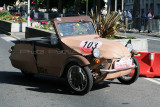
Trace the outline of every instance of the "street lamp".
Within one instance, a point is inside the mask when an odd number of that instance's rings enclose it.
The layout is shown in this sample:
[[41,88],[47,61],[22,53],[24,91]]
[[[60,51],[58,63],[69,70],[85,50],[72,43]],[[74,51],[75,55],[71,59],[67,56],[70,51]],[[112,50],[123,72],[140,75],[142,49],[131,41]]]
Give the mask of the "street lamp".
[[31,26],[30,19],[30,0],[28,0],[28,10],[27,14],[28,12],[27,17],[27,26],[30,27]]
[[88,0],[86,0],[86,17],[88,14]]

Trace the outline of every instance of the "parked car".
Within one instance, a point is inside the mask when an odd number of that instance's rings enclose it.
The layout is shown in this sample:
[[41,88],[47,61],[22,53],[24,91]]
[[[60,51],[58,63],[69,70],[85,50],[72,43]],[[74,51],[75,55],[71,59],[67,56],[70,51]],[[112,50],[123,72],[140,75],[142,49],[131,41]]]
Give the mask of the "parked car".
[[[88,93],[91,89],[94,83],[100,82],[106,80],[118,78],[119,81],[125,84],[130,84],[136,81],[139,76],[140,69],[139,64],[137,60],[133,55],[137,53],[133,49],[131,44],[128,42],[125,46],[120,43],[115,41],[102,38],[99,37],[96,31],[91,18],[83,16],[75,17],[65,17],[57,18],[53,19],[55,31],[50,37],[45,37],[31,38],[20,40],[12,47],[9,52],[11,53],[10,58],[12,65],[16,68],[20,69],[24,75],[28,76],[32,76],[35,74],[40,74],[52,76],[62,78],[62,77],[66,78],[66,81],[71,90],[77,94],[84,94]],[[132,72],[132,76],[128,74]]]

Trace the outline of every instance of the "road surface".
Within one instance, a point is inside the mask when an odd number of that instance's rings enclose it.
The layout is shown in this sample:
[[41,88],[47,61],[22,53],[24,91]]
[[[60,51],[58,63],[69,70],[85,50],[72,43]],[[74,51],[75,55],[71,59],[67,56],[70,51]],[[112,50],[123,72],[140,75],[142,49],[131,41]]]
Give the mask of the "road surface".
[[[105,81],[98,84],[94,84],[93,89],[87,94],[83,96],[73,95],[68,91],[68,87],[64,82],[64,80],[59,79],[50,77],[37,75],[33,78],[28,78],[24,77],[18,69],[13,68],[9,60],[9,55],[10,55],[7,51],[13,44],[11,41],[15,39],[7,36],[1,32],[0,37],[0,63],[1,61],[0,68],[0,106],[3,107],[158,107],[160,100],[160,78],[149,78],[141,77],[133,84],[129,85],[125,85],[121,84],[118,80],[109,81]],[[149,47],[149,51],[153,51],[160,52],[160,39],[152,37],[144,37],[148,39]]]

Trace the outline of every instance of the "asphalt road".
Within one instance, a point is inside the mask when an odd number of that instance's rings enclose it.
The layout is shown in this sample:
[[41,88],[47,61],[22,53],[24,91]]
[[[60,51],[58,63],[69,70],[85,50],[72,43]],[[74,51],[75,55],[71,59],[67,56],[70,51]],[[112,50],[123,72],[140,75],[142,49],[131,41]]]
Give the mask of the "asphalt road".
[[[8,58],[10,54],[6,51],[14,44],[9,41],[14,38],[8,38],[5,34],[0,34],[0,63],[1,61],[0,68],[0,107],[158,107],[160,100],[159,101],[160,95],[160,78],[149,79],[144,77],[140,77],[134,84],[128,85],[124,85],[115,79],[114,81],[105,81],[101,83],[94,85],[92,90],[87,94],[83,96],[73,95],[69,92],[64,80],[59,79],[50,77],[37,75],[31,79],[24,77],[18,69],[13,68]],[[160,47],[159,38],[154,40],[153,39],[148,39],[149,45],[149,51],[155,51],[160,52]]]

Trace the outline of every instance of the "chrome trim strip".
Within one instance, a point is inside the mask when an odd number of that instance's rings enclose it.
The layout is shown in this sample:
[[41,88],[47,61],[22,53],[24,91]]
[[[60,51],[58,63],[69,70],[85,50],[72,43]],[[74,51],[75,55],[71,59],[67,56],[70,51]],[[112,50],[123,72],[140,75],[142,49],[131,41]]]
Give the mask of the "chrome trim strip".
[[113,70],[100,69],[100,72],[108,72],[108,73],[121,71],[130,69],[134,69],[136,67],[134,63],[134,65],[132,67],[120,69],[111,69]]

